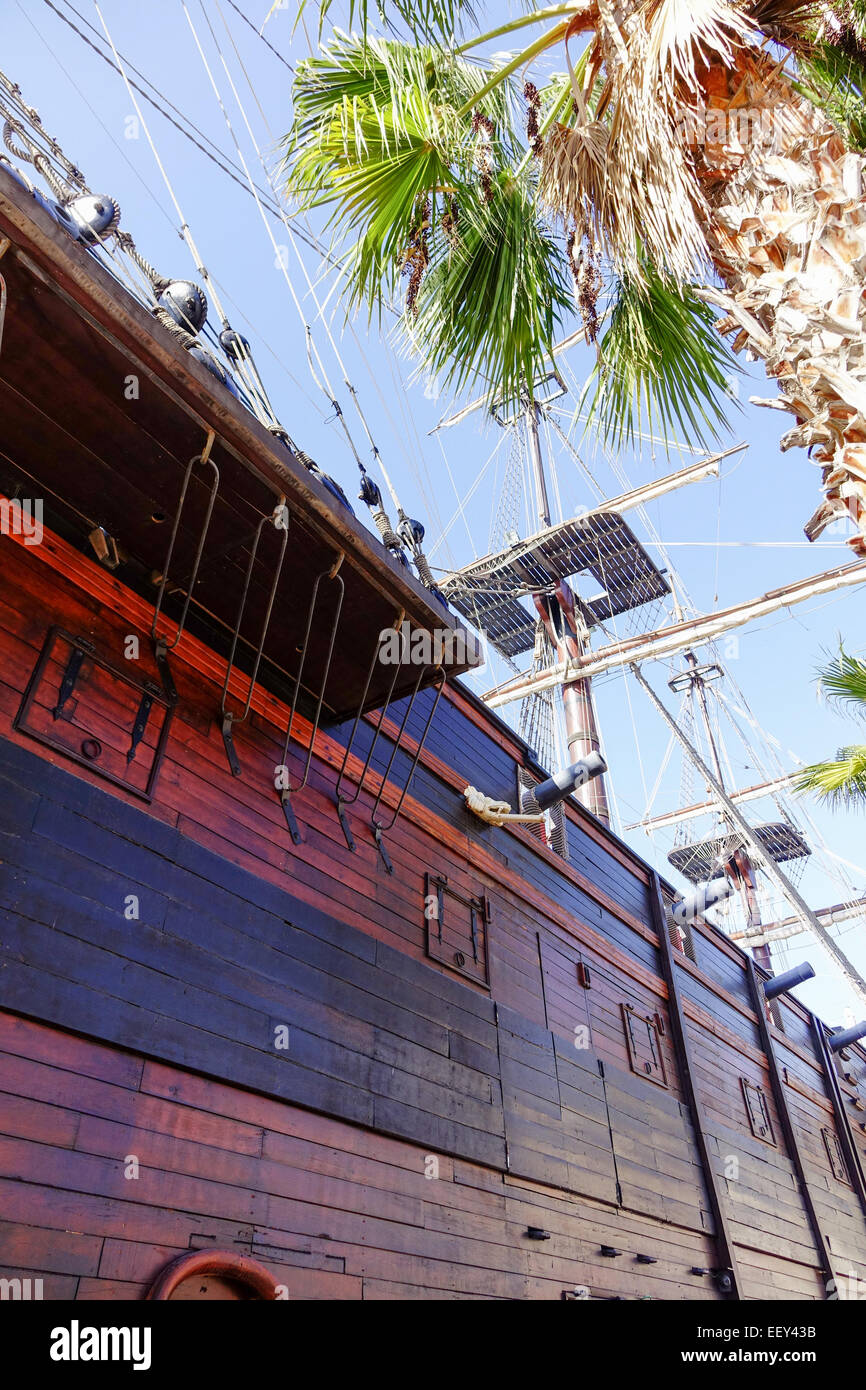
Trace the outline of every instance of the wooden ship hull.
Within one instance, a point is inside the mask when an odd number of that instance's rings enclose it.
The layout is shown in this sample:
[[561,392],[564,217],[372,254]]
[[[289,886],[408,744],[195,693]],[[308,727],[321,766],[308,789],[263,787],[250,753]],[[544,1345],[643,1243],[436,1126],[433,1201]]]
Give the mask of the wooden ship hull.
[[[378,633],[392,623],[456,630],[455,620],[1,168],[0,267],[7,295],[0,358],[0,474],[5,501],[0,566],[0,1273],[21,1298],[270,1297],[301,1299],[820,1299],[839,1296],[840,1281],[866,1279],[866,1054],[857,1046],[831,1057],[825,1026],[789,995],[766,1008],[760,970],[716,929],[698,921],[682,940],[666,917],[674,891],[589,813],[569,799],[554,846],[530,826],[485,826],[465,808],[467,784],[514,803],[519,777],[541,779],[529,749],[453,677],[473,659],[452,661],[440,698],[433,670],[401,669],[377,733],[393,671],[374,661]],[[209,497],[205,466],[193,467],[169,575],[165,555],[189,460],[205,453],[219,471],[219,492],[186,627],[173,647]],[[252,555],[256,522],[286,501],[290,537],[267,624],[280,538],[266,532]],[[321,597],[308,647],[304,637],[317,576],[328,594],[339,558],[344,599],[326,682],[335,595]],[[45,499],[41,543],[16,529],[10,499]],[[288,808],[274,787],[290,725]],[[117,572],[94,558],[93,526],[121,561]]]

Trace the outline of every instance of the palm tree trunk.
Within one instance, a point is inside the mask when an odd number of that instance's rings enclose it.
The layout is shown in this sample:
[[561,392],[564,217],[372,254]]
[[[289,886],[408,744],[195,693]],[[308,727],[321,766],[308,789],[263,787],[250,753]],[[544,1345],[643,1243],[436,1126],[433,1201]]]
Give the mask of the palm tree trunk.
[[703,74],[707,111],[692,114],[691,151],[711,212],[706,238],[725,291],[706,288],[700,296],[724,311],[718,331],[735,334],[732,346],[764,361],[767,373],[779,381],[779,397],[753,402],[793,413],[796,423],[780,440],[782,450],[804,446],[821,469],[824,500],[804,527],[811,540],[838,517],[849,515],[858,533],[850,541],[857,554],[866,555],[866,307],[862,298],[866,259],[866,206],[863,199],[863,157],[847,150],[837,130],[805,99],[764,55],[741,53],[735,68],[714,67]]

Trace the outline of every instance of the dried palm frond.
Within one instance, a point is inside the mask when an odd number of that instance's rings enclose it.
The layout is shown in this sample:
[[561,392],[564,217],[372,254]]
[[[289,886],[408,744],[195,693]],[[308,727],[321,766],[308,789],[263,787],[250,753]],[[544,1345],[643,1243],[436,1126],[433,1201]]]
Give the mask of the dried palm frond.
[[679,111],[658,75],[647,22],[648,10],[634,15],[624,55],[608,53],[610,129],[606,160],[604,194],[598,213],[600,238],[617,270],[640,284],[644,261],[639,249],[642,244],[650,261],[683,286],[708,257],[703,229],[708,215],[704,198],[677,134]]
[[[585,237],[598,243],[616,271],[637,283],[643,282],[644,248],[650,260],[682,286],[708,258],[703,228],[709,215],[704,198],[680,137],[682,106],[674,87],[711,45],[731,45],[736,12],[722,0],[695,0],[705,22],[689,26],[690,40],[674,34],[670,23],[681,21],[685,0],[651,0],[632,12],[621,29],[605,0],[600,5],[601,21],[593,47],[593,60],[585,70],[594,76],[603,62],[607,81],[592,113],[569,61],[577,118],[572,124],[556,124],[546,138],[539,185],[540,201],[574,231],[579,246]],[[733,17],[727,30],[722,24],[729,14]]]
[[669,90],[676,88],[697,94],[701,89],[700,72],[713,64],[733,67],[737,49],[747,45],[759,47],[763,39],[760,30],[747,16],[740,5],[726,0],[647,0],[640,15],[648,35],[643,79],[652,91],[661,83]]
[[599,239],[599,214],[604,200],[606,157],[609,134],[607,127],[592,115],[588,96],[581,84],[587,79],[587,49],[576,70],[571,60],[566,35],[565,52],[575,120],[572,124],[554,122],[544,142],[539,187],[539,198],[542,205],[562,219],[564,226],[569,228],[570,243],[580,248],[585,239],[594,247]]
[[608,130],[601,122],[590,121],[574,127],[556,122],[545,139],[540,172],[539,196],[543,205],[574,227],[578,244],[587,236],[597,239],[600,233],[598,218],[604,200]]

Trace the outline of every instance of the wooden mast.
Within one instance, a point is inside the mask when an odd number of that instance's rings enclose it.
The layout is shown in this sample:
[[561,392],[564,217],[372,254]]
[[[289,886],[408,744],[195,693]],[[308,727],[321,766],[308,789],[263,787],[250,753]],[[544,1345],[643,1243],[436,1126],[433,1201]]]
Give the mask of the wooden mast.
[[[534,595],[534,603],[549,637],[558,661],[566,663],[572,658],[583,655],[589,648],[589,633],[575,605],[575,594],[566,580],[557,585],[554,595]],[[566,737],[570,763],[586,757],[590,752],[600,752],[600,739],[590,679],[572,679],[561,682]],[[610,813],[604,775],[592,779],[574,793],[575,797],[605,824],[610,824]]]
[[[552,594],[534,595],[533,601],[550,640],[557,662],[566,667],[570,660],[584,656],[590,649],[589,631],[575,605],[575,595],[568,581],[561,580]],[[570,764],[600,749],[600,738],[590,679],[563,680],[561,686],[568,759]],[[527,439],[536,485],[539,518],[544,529],[552,526],[543,456],[541,452],[538,427],[539,405],[533,400],[527,405],[526,416]],[[604,776],[592,779],[573,794],[593,814],[605,824],[610,825],[610,814]]]
[[[722,867],[735,884],[743,900],[748,932],[760,930],[762,921],[754,866],[745,846],[738,846]],[[683,678],[697,697],[713,767],[720,786],[724,787],[724,777],[717,745],[711,722],[707,694],[707,675],[700,669],[694,652],[689,650],[684,654],[688,669]],[[772,970],[770,946],[765,940],[752,948],[755,958],[764,969]],[[732,830],[731,820],[722,807],[719,818]]]

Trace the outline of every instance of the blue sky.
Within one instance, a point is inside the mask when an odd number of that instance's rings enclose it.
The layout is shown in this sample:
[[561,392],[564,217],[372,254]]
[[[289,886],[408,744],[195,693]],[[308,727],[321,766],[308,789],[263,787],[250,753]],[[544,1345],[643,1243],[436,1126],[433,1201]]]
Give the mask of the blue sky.
[[[801,529],[819,500],[819,473],[800,450],[781,455],[777,442],[790,417],[748,406],[734,417],[729,443],[748,440],[748,452],[725,461],[722,479],[696,484],[649,507],[655,530],[698,609],[724,607],[852,559],[842,533],[809,547]],[[162,162],[233,324],[248,336],[276,410],[291,435],[354,496],[357,468],[307,367],[303,327],[254,201],[148,104],[141,105]],[[388,342],[393,318],[369,331],[363,319],[345,328],[332,280],[317,257],[305,252],[305,261],[386,465],[409,512],[425,522],[435,565],[461,564],[486,551],[508,444],[502,446],[470,501],[463,501],[501,433],[479,415],[433,439],[427,433],[450,408]],[[162,273],[194,278],[194,269],[178,230],[178,217],[122,81],[61,19],[45,0],[6,0],[2,65],[96,190],[114,194],[141,251]],[[775,738],[783,765],[831,755],[839,744],[862,737],[856,726],[817,701],[813,671],[841,633],[852,652],[864,651],[863,591],[855,588],[782,612],[744,629],[722,650],[758,724]],[[117,48],[225,154],[238,159],[179,0],[103,0],[101,7]],[[291,120],[291,73],[286,66],[305,54],[315,35],[293,30],[294,6],[277,11],[264,32],[279,57],[255,34],[269,7],[266,0],[204,0],[261,150],[268,154]],[[668,743],[667,732],[635,684],[618,674],[597,688],[601,728],[622,824],[641,816]],[[800,996],[834,1022],[850,1004],[861,1017],[866,1011],[834,976],[820,948],[798,936],[777,954],[778,969],[808,956],[819,976]],[[341,373],[283,226],[274,220],[273,232],[362,455],[368,447],[342,384]],[[864,860],[863,815],[830,815],[809,802],[808,810],[831,849],[855,865]],[[253,176],[265,184],[257,157],[208,33],[199,0],[187,2]],[[553,456],[564,515],[595,500],[585,478],[563,450]],[[617,461],[633,485],[673,470],[682,462],[659,448]],[[844,898],[845,889],[810,860],[801,887],[815,907]],[[96,44],[102,33],[93,0],[53,1]],[[679,756],[675,754],[661,783],[654,810],[673,808],[680,792]],[[670,837],[652,842],[639,830],[625,837],[664,871]],[[866,974],[866,934],[861,924],[849,924],[841,943]],[[776,394],[758,367],[736,386],[741,399]],[[567,356],[568,379],[579,386],[593,363],[582,348]],[[741,786],[761,779],[731,742],[732,769]],[[670,703],[667,665],[653,664],[645,672]],[[592,466],[612,494],[620,488],[601,455]],[[492,25],[507,11],[499,2],[484,8]],[[866,872],[849,871],[856,890],[866,893]],[[659,553],[643,526],[633,523],[656,559]],[[497,676],[488,672],[476,685],[486,689]],[[582,442],[581,453],[591,458],[592,441]]]

